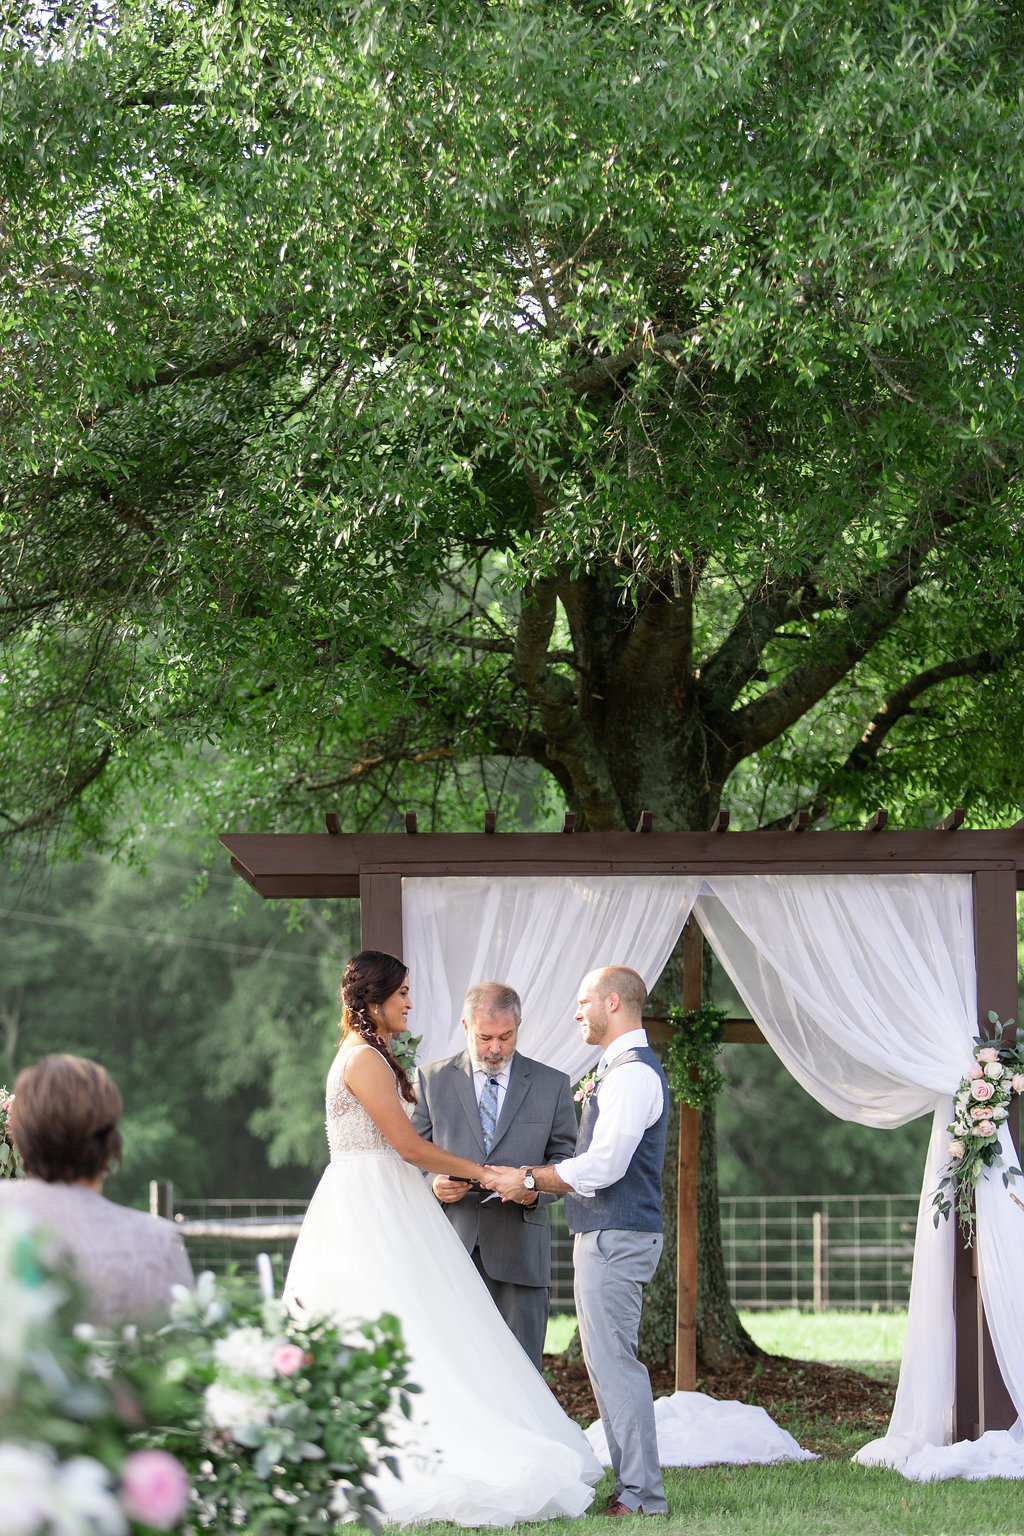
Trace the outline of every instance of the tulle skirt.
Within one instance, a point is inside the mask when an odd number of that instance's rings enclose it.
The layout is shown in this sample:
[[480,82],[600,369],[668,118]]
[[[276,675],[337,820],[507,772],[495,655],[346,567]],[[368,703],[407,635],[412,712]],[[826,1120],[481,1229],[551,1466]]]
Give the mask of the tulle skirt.
[[329,1164],[310,1204],[288,1272],[284,1296],[292,1308],[346,1322],[390,1312],[398,1316],[411,1363],[408,1377],[422,1389],[412,1397],[412,1421],[396,1414],[393,1424],[400,1478],[383,1470],[372,1486],[385,1519],[396,1524],[443,1520],[465,1526],[502,1525],[581,1515],[587,1508],[602,1470],[581,1429],[568,1418],[500,1316],[463,1245],[440,1210],[424,1177],[394,1154],[348,1153]]

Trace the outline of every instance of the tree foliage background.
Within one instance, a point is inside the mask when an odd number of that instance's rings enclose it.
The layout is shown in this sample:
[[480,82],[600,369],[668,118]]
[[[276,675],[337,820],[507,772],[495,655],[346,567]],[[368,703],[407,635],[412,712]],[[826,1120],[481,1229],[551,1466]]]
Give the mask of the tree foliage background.
[[126,793],[173,794],[195,812],[302,824],[327,800],[370,822],[394,795],[432,809],[437,786],[483,764],[496,798],[509,760],[534,764],[586,827],[630,825],[645,805],[667,826],[703,825],[723,796],[759,823],[805,803],[842,821],[881,795],[916,821],[957,800],[990,817],[1019,800],[1019,680],[1020,20],[1018,6],[966,0],[947,6],[793,0],[783,5],[595,3],[187,5],[161,1],[63,11],[9,6],[2,36],[3,325],[0,814],[9,833],[58,825],[67,844],[105,840]]

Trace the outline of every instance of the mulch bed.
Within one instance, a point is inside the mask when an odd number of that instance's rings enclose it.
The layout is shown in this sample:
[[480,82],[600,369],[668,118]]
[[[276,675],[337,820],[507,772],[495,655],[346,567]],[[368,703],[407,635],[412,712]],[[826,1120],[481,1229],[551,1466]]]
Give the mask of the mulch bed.
[[[866,1440],[884,1434],[891,1414],[895,1387],[850,1369],[768,1355],[758,1355],[718,1370],[703,1369],[697,1389],[719,1400],[737,1400],[763,1407],[776,1422],[789,1429],[788,1418],[800,1418],[800,1441],[805,1448],[823,1454],[849,1454],[848,1445],[837,1445],[844,1434],[856,1433]],[[589,1425],[597,1416],[596,1404],[583,1362],[566,1362],[562,1355],[544,1356],[544,1373],[566,1414]],[[651,1372],[653,1393],[656,1398],[674,1392],[674,1375],[671,1371]],[[818,1424],[818,1432],[809,1431],[808,1422]]]

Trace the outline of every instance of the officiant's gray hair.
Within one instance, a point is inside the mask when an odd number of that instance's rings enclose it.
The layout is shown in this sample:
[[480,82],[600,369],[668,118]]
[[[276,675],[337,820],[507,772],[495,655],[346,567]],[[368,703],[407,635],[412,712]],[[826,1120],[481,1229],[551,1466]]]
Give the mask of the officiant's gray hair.
[[521,1023],[522,1005],[520,996],[510,985],[489,980],[470,988],[465,997],[463,1007],[463,1018],[469,1024],[479,1012],[492,1017],[505,1014],[512,1014],[517,1029]]

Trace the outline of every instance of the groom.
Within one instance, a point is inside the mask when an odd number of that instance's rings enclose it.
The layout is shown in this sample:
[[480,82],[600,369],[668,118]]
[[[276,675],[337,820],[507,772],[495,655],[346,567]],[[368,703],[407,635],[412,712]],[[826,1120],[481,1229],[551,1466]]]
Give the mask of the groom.
[[[413,1126],[420,1135],[458,1155],[482,1162],[493,1154],[501,1162],[551,1161],[571,1155],[576,1139],[576,1123],[568,1075],[516,1052],[522,1002],[512,987],[490,981],[470,989],[462,1010],[467,1049],[456,1056],[419,1068]],[[487,1198],[487,1192],[439,1175],[432,1180],[433,1191],[473,1260],[504,1320],[539,1371],[549,1311],[550,1265],[550,1227],[546,1206],[558,1196],[521,1190],[513,1202]]]
[[652,1393],[647,1370],[636,1356],[643,1288],[655,1272],[662,1251],[661,1182],[670,1101],[664,1074],[642,1028],[642,1011],[647,995],[643,979],[629,967],[611,966],[589,973],[581,982],[577,1017],[586,1043],[604,1047],[590,1090],[585,1095],[575,1156],[552,1166],[490,1169],[493,1185],[505,1200],[518,1200],[524,1191],[563,1193],[569,1229],[574,1233],[575,1292],[580,1341],[606,1435],[615,1485],[605,1516],[668,1513],[660,1469]]

